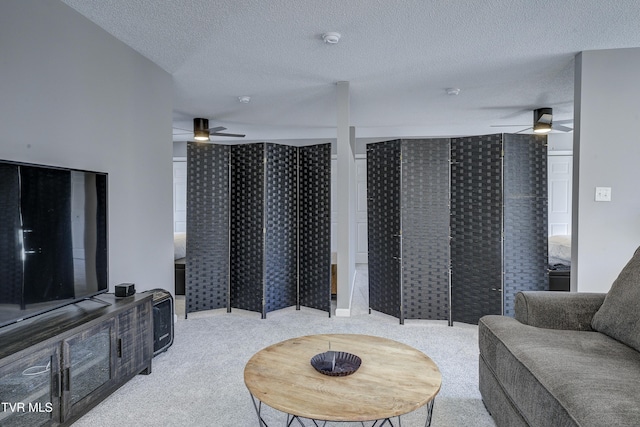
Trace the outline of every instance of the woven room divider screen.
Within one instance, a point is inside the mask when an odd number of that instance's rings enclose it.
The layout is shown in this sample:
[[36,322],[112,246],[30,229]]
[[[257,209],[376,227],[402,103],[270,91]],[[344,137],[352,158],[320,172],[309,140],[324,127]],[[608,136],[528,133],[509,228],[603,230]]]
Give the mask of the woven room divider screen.
[[475,323],[485,314],[513,314],[514,295],[521,290],[548,290],[547,238],[546,136],[497,134],[461,138],[387,141],[367,145],[369,280],[370,308],[399,318],[401,324],[406,319],[434,319]]
[[217,308],[236,308],[259,312],[264,319],[268,312],[291,306],[306,306],[330,312],[330,144],[297,147],[268,143],[241,144],[232,146],[224,145],[188,143],[186,302],[186,313]]
[[397,317],[404,323],[404,319],[449,319],[450,306],[449,287],[449,140],[444,139],[398,140],[367,144],[367,172],[369,276],[369,302],[372,309]]
[[483,314],[501,314],[503,285],[502,281],[503,263],[502,241],[503,219],[503,135],[476,136],[453,139],[451,157],[452,187],[451,200],[452,308],[452,320],[475,324]]
[[400,261],[401,251],[400,232],[401,228],[400,203],[401,181],[400,166],[400,140],[376,143],[367,145],[367,231],[369,282],[369,308],[403,319],[402,314]]
[[515,296],[518,291],[531,290],[549,290],[548,257],[548,197],[547,174],[547,150],[546,137],[517,134],[504,134],[504,214],[504,262],[503,309],[505,315],[514,316]]

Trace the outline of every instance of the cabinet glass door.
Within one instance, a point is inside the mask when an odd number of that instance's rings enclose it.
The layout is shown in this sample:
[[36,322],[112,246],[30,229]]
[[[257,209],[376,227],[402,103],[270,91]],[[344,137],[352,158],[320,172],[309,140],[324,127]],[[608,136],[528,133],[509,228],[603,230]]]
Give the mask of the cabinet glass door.
[[41,351],[0,368],[0,426],[7,427],[30,427],[54,424],[60,419],[59,381],[59,364],[60,356],[59,345]]
[[65,351],[65,364],[63,374],[63,390],[66,412],[65,420],[73,415],[73,406],[110,381],[113,375],[112,358],[112,344],[114,340],[114,321],[111,320],[65,341],[64,347]]

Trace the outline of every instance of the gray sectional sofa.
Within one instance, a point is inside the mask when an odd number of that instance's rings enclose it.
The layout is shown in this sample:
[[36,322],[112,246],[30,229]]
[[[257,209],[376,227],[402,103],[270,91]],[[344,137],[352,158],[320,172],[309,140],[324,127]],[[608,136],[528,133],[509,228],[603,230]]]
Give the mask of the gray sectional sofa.
[[515,318],[500,316],[485,316],[479,320],[479,336],[480,358],[479,362],[480,390],[485,405],[499,427],[532,426],[552,427],[571,426],[640,426],[640,247],[606,294],[551,292],[523,292],[516,295]]

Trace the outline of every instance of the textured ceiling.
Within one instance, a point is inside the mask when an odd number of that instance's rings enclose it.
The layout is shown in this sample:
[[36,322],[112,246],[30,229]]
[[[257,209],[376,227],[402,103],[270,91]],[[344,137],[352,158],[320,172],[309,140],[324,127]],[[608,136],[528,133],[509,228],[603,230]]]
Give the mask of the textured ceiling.
[[[331,139],[336,135],[336,81],[350,81],[350,119],[358,137],[445,136],[518,131],[532,123],[532,109],[552,106],[555,120],[573,119],[573,78],[574,56],[582,50],[640,47],[640,3],[636,0],[402,0],[192,0],[63,0],[64,2],[173,75],[174,85],[174,127],[192,129],[192,117],[209,117],[211,126],[226,126],[229,132],[247,133],[247,140],[312,138]],[[330,30],[343,35],[338,45],[324,44],[321,35]],[[461,88],[458,96],[446,95],[446,87]],[[248,105],[237,102],[240,95],[252,96]],[[490,127],[507,124],[525,125],[511,128]],[[175,140],[191,138],[188,134]]]

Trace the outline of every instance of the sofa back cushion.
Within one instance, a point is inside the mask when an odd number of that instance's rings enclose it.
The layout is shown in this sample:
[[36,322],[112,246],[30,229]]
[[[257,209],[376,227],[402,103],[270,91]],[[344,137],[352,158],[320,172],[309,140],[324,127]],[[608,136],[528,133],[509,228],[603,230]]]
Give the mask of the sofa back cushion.
[[640,248],[638,248],[631,259],[620,273],[607,294],[601,308],[595,313],[591,324],[593,329],[609,336],[635,349],[640,352],[640,297]]

